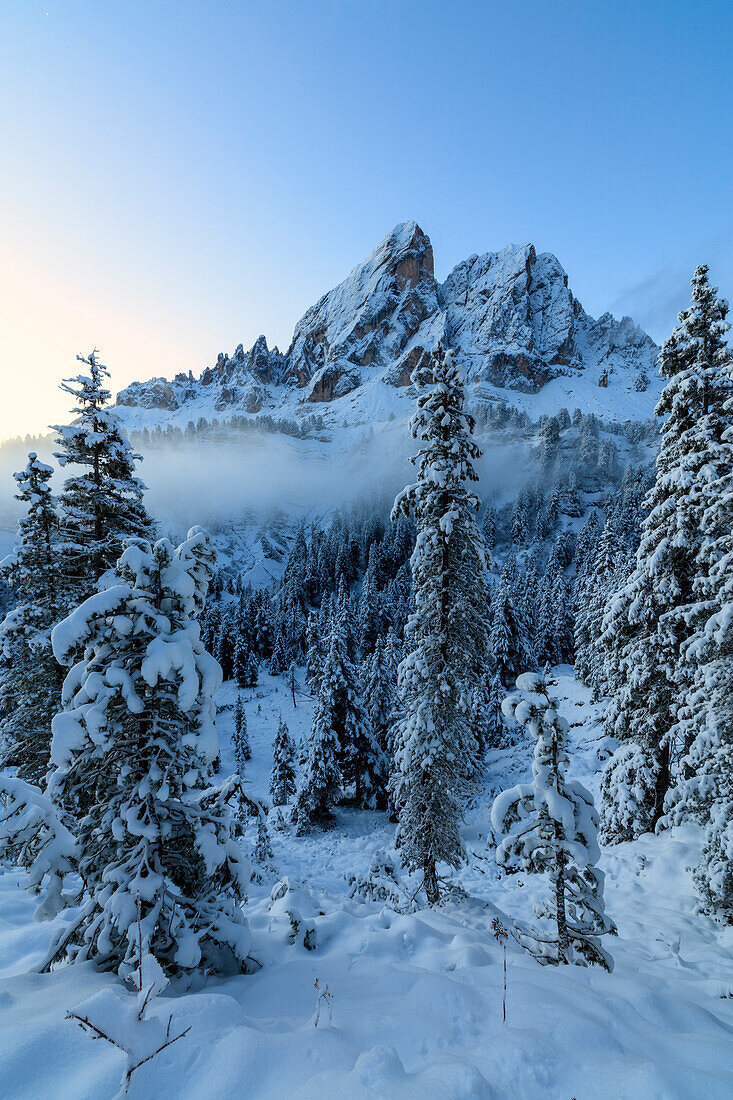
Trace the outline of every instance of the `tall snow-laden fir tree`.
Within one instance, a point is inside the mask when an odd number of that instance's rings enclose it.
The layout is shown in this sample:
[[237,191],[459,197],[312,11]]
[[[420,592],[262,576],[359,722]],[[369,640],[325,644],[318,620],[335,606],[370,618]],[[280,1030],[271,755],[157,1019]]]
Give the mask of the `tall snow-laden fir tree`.
[[317,718],[328,725],[338,742],[337,759],[343,787],[353,786],[355,803],[359,806],[373,808],[386,802],[387,765],[383,754],[372,733],[364,712],[358,675],[348,653],[348,600],[343,593],[331,622],[330,644],[323,668],[314,728],[316,734]]
[[70,425],[55,426],[61,450],[55,454],[61,467],[70,466],[75,470],[67,479],[59,498],[62,514],[62,566],[59,577],[66,594],[67,607],[77,603],[95,590],[96,583],[103,573],[115,565],[127,537],[150,537],[154,526],[143,504],[144,485],[135,475],[135,463],[142,457],[134,453],[122,433],[119,418],[107,406],[112,396],[104,383],[110,373],[99,361],[95,350],[87,357],[76,357],[89,368],[89,374],[63,381],[61,388],[75,399],[74,420]]
[[647,479],[645,471],[629,465],[618,489],[606,509],[606,521],[595,547],[589,542],[582,548],[578,545],[579,570],[576,581],[575,666],[577,676],[593,690],[594,700],[605,694],[613,694],[623,685],[624,675],[619,666],[619,652],[613,647],[607,648],[600,644],[604,615],[610,595],[624,587],[635,565]]
[[615,651],[615,691],[606,718],[606,730],[624,743],[605,769],[602,782],[604,836],[610,840],[631,839],[656,826],[663,814],[665,800],[689,745],[678,735],[677,708],[695,679],[695,663],[685,657],[696,614],[696,586],[699,575],[707,571],[705,547],[714,542],[718,533],[705,525],[706,508],[730,460],[721,441],[731,419],[728,403],[732,386],[730,353],[725,344],[727,302],[718,300],[703,265],[693,275],[691,305],[679,315],[679,324],[660,350],[659,367],[667,381],[655,412],[665,418],[654,484],[648,495],[635,567],[625,587],[609,603],[604,621],[603,645]]
[[299,835],[303,835],[316,826],[325,827],[333,821],[333,808],[341,794],[342,782],[339,760],[341,749],[338,734],[334,727],[333,700],[325,677],[322,681],[314,713],[312,729],[307,744],[303,762],[303,768],[298,788],[293,817]]
[[498,672],[505,686],[510,686],[523,669],[535,666],[535,658],[527,626],[517,594],[517,586],[513,584],[510,576],[503,576],[499,584],[494,586],[491,601],[491,626],[489,638],[489,650],[492,667]]
[[486,549],[490,553],[493,551],[496,540],[497,522],[497,515],[495,507],[490,503],[486,509],[482,525],[482,533]]
[[603,654],[598,644],[604,609],[609,595],[609,585],[618,578],[619,550],[615,529],[608,521],[601,532],[598,544],[588,549],[585,569],[579,574],[576,584],[576,593],[578,608],[575,627],[576,673],[581,681],[594,688],[594,694],[599,694],[603,683]]
[[387,648],[388,644],[378,641],[371,658],[367,657],[363,665],[363,697],[365,714],[375,741],[388,760],[392,757],[391,731],[395,709],[396,671]]
[[418,533],[411,561],[415,607],[406,627],[406,655],[399,668],[399,692],[402,717],[395,731],[395,764],[390,786],[399,819],[398,839],[406,865],[422,872],[428,903],[434,906],[440,899],[438,864],[457,867],[465,856],[459,830],[462,805],[477,746],[471,726],[472,698],[483,674],[488,650],[486,611],[488,601],[485,552],[475,518],[479,502],[466,483],[478,480],[473,464],[481,452],[472,437],[474,418],[464,410],[464,378],[451,357],[438,345],[427,370],[417,370],[412,379],[418,390],[418,407],[410,428],[422,444],[414,461],[418,468],[417,480],[398,496],[392,516],[408,513],[413,515]]
[[591,571],[597,550],[599,539],[602,533],[603,527],[597,511],[594,507],[589,515],[578,536],[575,555],[576,567],[576,577],[580,579],[586,577]]
[[251,759],[251,752],[248,735],[246,717],[242,697],[239,693],[235,702],[234,715],[234,728],[233,743],[236,769],[241,778],[244,774],[246,762]]
[[510,869],[548,875],[552,892],[548,904],[535,908],[536,916],[552,919],[556,930],[553,934],[527,930],[519,934],[519,940],[541,963],[597,963],[610,970],[613,962],[600,943],[599,937],[616,930],[604,912],[604,875],[596,866],[600,853],[597,840],[598,817],[591,794],[579,783],[566,778],[568,723],[558,715],[557,701],[548,694],[553,682],[538,674],[526,673],[517,678],[518,695],[507,698],[502,705],[505,715],[523,724],[536,740],[533,765],[533,781],[502,792],[494,801],[491,817],[497,835],[505,834],[497,850],[497,861]]
[[281,676],[287,671],[289,664],[287,653],[287,648],[284,631],[281,629],[277,632],[269,665],[269,673],[274,676]]
[[279,806],[287,804],[296,792],[295,752],[295,746],[290,736],[288,726],[280,716],[273,747],[273,761],[270,778],[269,790],[274,805]]
[[65,678],[63,711],[54,718],[49,794],[76,819],[79,873],[84,886],[80,909],[51,946],[46,966],[63,957],[92,960],[127,977],[139,964],[140,952],[152,954],[167,974],[246,966],[250,935],[240,905],[249,876],[232,833],[228,802],[238,789],[239,780],[211,787],[212,765],[218,753],[213,697],[221,681],[220,667],[201,645],[198,617],[210,578],[211,544],[204,532],[195,528],[178,551],[167,541],[131,540],[102,588],[53,630],[53,645],[58,661],[68,663],[80,652],[84,654]]
[[17,603],[0,624],[0,645],[5,659],[0,671],[0,767],[15,767],[20,778],[40,786],[47,769],[50,749],[52,717],[59,710],[63,675],[51,648],[51,629],[66,614],[58,584],[60,563],[56,502],[49,485],[53,469],[38,460],[36,453],[30,452],[25,470],[14,475],[18,489],[16,497],[28,510],[19,524],[16,548],[0,565],[0,577],[13,588]]
[[505,747],[508,742],[508,731],[503,719],[502,705],[505,693],[499,674],[495,672],[492,677],[486,701],[486,713],[485,717],[486,727],[487,749],[499,749]]
[[259,677],[259,667],[257,659],[254,653],[250,652],[247,682],[247,686],[252,687],[257,685]]
[[[294,545],[287,562],[276,599],[277,613],[283,634],[284,650],[282,661],[286,671],[293,659],[299,664],[305,655],[305,637],[307,596],[306,592],[305,573],[308,552],[303,523],[298,526]],[[272,674],[282,674],[276,671]]]
[[306,644],[307,648],[306,659],[306,682],[313,691],[317,692],[323,665],[323,653],[322,632],[320,628],[322,624],[322,615],[311,612],[308,617],[306,629]]
[[[667,821],[697,819],[707,828],[701,856],[694,874],[704,909],[723,920],[733,921],[733,394],[724,405],[729,422],[711,465],[720,477],[705,481],[701,489],[705,504],[701,525],[705,535],[698,557],[698,572],[694,587],[695,601],[686,619],[691,634],[681,649],[678,676],[682,704],[678,709],[674,736],[686,749],[673,790],[669,793],[665,807]],[[720,303],[717,358],[733,377],[733,358],[722,342],[726,304]]]
[[[733,535],[729,533],[719,544],[721,555],[704,579],[699,592],[707,617],[700,621],[682,656],[688,662],[695,661],[695,678],[686,706],[681,709],[682,733],[690,746],[682,762],[682,777],[668,799],[667,814],[671,821],[698,819],[706,828],[704,844],[694,877],[705,910],[723,920],[733,922]],[[726,486],[721,485],[719,504],[712,507],[728,512],[728,532],[733,531],[733,482],[728,476]]]
[[[555,608],[552,589],[545,576],[538,587],[537,602],[535,610],[535,628],[532,646],[536,663],[553,665],[559,662],[560,658],[559,642],[557,637]],[[509,667],[502,669],[504,682],[512,683],[512,674],[516,671],[517,663],[516,656]]]
[[573,663],[574,655],[574,636],[575,620],[572,602],[572,591],[561,572],[554,580],[551,589],[551,597],[554,608],[554,628],[558,663]]
[[234,648],[233,670],[233,675],[240,687],[246,687],[253,686],[250,682],[251,667],[250,662],[252,654],[248,643],[245,638],[240,635],[237,639]]
[[379,638],[383,632],[384,622],[384,614],[378,584],[378,568],[375,544],[370,548],[367,568],[363,578],[358,608],[358,624],[359,646],[362,653],[367,654],[373,652]]

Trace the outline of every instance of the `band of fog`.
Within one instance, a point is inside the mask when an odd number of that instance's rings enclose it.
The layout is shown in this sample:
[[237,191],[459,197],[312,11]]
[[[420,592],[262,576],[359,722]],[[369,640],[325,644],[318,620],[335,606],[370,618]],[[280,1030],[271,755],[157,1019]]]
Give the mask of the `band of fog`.
[[[270,512],[274,509],[319,517],[331,510],[376,495],[388,502],[415,474],[409,459],[418,446],[404,423],[390,425],[372,436],[348,428],[337,431],[332,442],[296,439],[280,434],[252,434],[231,442],[204,444],[182,443],[144,448],[138,473],[147,486],[146,505],[164,529],[183,530],[193,524],[215,527],[251,512]],[[480,498],[498,501],[513,497],[534,471],[531,452],[525,441],[489,436],[478,439],[484,453],[477,464]],[[14,499],[13,471],[25,465],[25,453],[14,448],[0,457],[0,524],[3,546],[14,533],[20,509]],[[35,444],[39,457],[55,466],[51,439]],[[71,467],[55,473],[53,490],[58,492]]]
[[[196,522],[205,525],[232,519],[248,511],[275,508],[320,514],[375,494],[388,498],[395,495],[413,476],[415,470],[408,459],[417,446],[405,429],[363,439],[341,440],[315,448],[312,442],[265,435],[248,440],[246,445],[224,445],[188,450],[159,450],[148,453],[144,465],[144,478],[149,488],[148,503],[151,510],[161,521],[180,527]],[[481,498],[513,496],[529,475],[532,464],[526,444],[492,444],[490,440],[484,443],[484,453],[478,464]]]

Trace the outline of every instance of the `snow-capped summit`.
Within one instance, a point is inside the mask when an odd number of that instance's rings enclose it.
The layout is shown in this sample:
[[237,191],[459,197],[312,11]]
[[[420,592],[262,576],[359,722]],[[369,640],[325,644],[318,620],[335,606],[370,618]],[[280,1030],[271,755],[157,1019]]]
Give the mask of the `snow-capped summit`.
[[366,375],[372,376],[378,371],[392,373],[398,385],[403,373],[407,382],[414,363],[413,338],[418,331],[429,328],[431,320],[440,315],[437,284],[434,277],[433,252],[430,240],[413,220],[399,225],[385,237],[365,261],[353,269],[345,280],[309,309],[297,325],[289,351],[286,378],[305,388],[305,400],[318,402],[331,400],[355,389]]
[[[454,350],[479,400],[487,396],[527,405],[518,395],[537,394],[559,378],[537,407],[579,404],[613,416],[629,404],[629,416],[649,416],[654,408],[656,385],[644,396],[659,351],[650,337],[626,317],[619,321],[606,312],[597,321],[588,315],[568,287],[568,277],[557,258],[549,253],[537,254],[532,244],[507,245],[501,251],[472,256],[455,267],[442,285],[435,280],[432,243],[417,223],[409,220],[396,226],[345,279],[310,308],[298,323],[286,354],[270,348],[262,335],[247,353],[240,344],[232,356],[223,354],[195,380],[191,374],[179,374],[171,383],[161,379],[132,384],[117,397],[119,406],[212,413],[228,410],[249,413],[288,406],[291,414],[325,403],[335,408],[350,394],[347,412],[363,405],[362,413],[396,403],[388,394],[408,386],[414,369],[439,340]],[[592,390],[614,390],[599,401]]]
[[473,256],[456,266],[440,289],[440,298],[446,317],[448,342],[464,361],[468,377],[480,377],[493,384],[534,393],[551,379],[572,370],[595,370],[599,382],[604,371],[624,367],[646,372],[653,369],[658,350],[652,339],[627,317],[618,322],[607,313],[597,322],[587,314],[568,287],[568,277],[557,258],[549,253],[537,254],[532,244],[509,245],[499,252]]

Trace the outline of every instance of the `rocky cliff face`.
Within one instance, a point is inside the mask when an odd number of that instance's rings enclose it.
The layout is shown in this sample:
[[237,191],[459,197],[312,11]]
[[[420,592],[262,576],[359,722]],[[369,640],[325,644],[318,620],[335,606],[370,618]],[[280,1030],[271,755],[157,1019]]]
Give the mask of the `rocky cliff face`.
[[534,391],[566,367],[576,364],[574,332],[582,310],[568,289],[567,276],[553,255],[537,255],[532,245],[517,247],[510,245],[499,252],[470,257],[452,271],[440,291],[446,315],[448,343],[460,350],[468,375],[482,376],[498,385]]
[[220,352],[215,367],[205,369],[199,378],[195,379],[191,372],[178,374],[170,383],[159,377],[146,382],[134,382],[117,395],[117,404],[121,406],[175,410],[199,400],[203,394],[211,394],[213,407],[220,412],[232,407],[249,412],[258,412],[268,395],[268,385],[280,383],[284,371],[285,357],[275,348],[269,349],[265,337],[261,335],[247,353],[240,343],[232,356]]
[[313,402],[328,401],[351,391],[359,385],[366,372],[373,374],[377,371],[401,374],[406,352],[413,350],[415,334],[440,311],[437,284],[434,277],[433,252],[429,239],[413,221],[398,226],[378,246],[365,262],[353,269],[346,279],[308,311],[297,325],[287,356],[286,380],[305,389],[304,399]]
[[569,289],[567,274],[553,254],[536,254],[533,245],[508,246],[499,252],[472,257],[455,267],[439,291],[446,318],[447,342],[462,357],[468,377],[478,377],[503,387],[535,392],[554,377],[574,371],[603,369],[602,365],[640,371],[653,369],[658,350],[651,338],[626,317],[619,321],[605,313],[597,322],[588,315]]
[[536,254],[533,245],[507,246],[499,252],[473,256],[456,266],[442,285],[435,281],[431,241],[414,221],[398,225],[344,281],[321,298],[299,321],[286,354],[270,348],[262,335],[246,353],[241,344],[231,357],[223,354],[196,380],[190,374],[131,385],[117,397],[120,405],[176,410],[208,398],[206,404],[217,410],[257,411],[273,401],[275,391],[290,393],[297,403],[330,403],[376,381],[400,388],[409,385],[410,375],[439,339],[452,348],[462,363],[468,379],[506,389],[535,393],[555,377],[582,372],[602,377],[617,374],[619,383],[632,390],[641,376],[653,370],[657,349],[651,338],[626,317],[619,321],[607,314],[594,321],[569,290],[567,275],[553,254]]

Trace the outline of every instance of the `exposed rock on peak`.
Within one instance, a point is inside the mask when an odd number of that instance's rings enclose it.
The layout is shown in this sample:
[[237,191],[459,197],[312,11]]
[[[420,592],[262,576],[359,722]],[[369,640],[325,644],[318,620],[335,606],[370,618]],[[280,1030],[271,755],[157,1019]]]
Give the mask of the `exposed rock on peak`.
[[463,360],[469,377],[479,377],[500,386],[534,392],[557,375],[598,365],[603,356],[623,348],[628,366],[652,367],[657,350],[652,340],[628,319],[618,322],[607,313],[598,322],[589,317],[568,288],[568,276],[554,255],[547,253],[538,255],[531,244],[518,246],[508,245],[499,252],[472,257],[455,267],[439,291],[446,314],[447,340]]
[[206,403],[218,411],[231,407],[252,412],[277,401],[332,402],[369,384],[386,382],[395,387],[408,386],[412,373],[440,339],[455,351],[469,379],[532,394],[559,375],[583,372],[597,383],[601,375],[631,391],[638,375],[653,372],[657,349],[650,337],[626,317],[619,321],[607,313],[594,321],[570,291],[566,272],[552,253],[537,254],[532,244],[508,245],[500,251],[472,256],[456,266],[441,286],[436,283],[431,241],[414,220],[397,225],[363,262],[305,313],[297,325],[288,351],[284,356],[261,335],[247,353],[240,344],[231,357],[221,352],[214,367],[207,368],[196,382],[191,375],[179,374],[171,384],[162,379],[132,384],[117,397],[121,405],[176,410],[207,395]]
[[214,394],[213,404],[215,409],[223,410],[230,406],[240,407],[251,413],[260,409],[267,395],[267,385],[280,382],[283,373],[284,357],[277,348],[269,349],[265,336],[260,336],[249,351],[245,352],[242,344],[238,345],[232,356],[219,352],[215,366],[206,368],[197,381],[190,372],[177,374],[172,382],[159,378],[142,383],[136,381],[118,394],[117,405],[176,410],[197,399],[204,388]]
[[482,376],[498,385],[534,391],[559,372],[556,368],[571,366],[573,359],[575,324],[580,307],[567,287],[567,275],[555,257],[549,254],[537,255],[531,243],[519,246],[509,245],[499,252],[470,257],[453,270],[441,288],[441,296],[446,312],[448,343],[459,350],[469,374]]
[[186,375],[178,375],[175,381],[171,383],[161,377],[151,379],[145,382],[134,382],[117,395],[117,405],[153,409],[164,409],[172,411],[178,409],[181,403],[178,393],[185,384]]
[[286,379],[307,387],[306,400],[322,401],[349,391],[359,384],[359,368],[390,368],[397,362],[422,324],[439,310],[431,242],[415,222],[406,222],[399,225],[385,237],[365,261],[353,269],[346,279],[309,309],[298,324],[287,357]]

